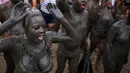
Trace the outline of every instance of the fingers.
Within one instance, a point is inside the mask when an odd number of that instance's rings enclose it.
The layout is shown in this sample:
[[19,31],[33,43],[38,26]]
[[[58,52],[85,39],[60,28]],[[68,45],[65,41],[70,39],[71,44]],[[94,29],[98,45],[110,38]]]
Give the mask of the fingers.
[[16,17],[20,16],[23,12],[23,11],[19,12],[18,13],[16,16]]
[[54,3],[53,5],[53,8],[56,9],[57,9],[57,7]]
[[48,11],[52,14],[52,12],[53,8],[52,3],[48,3],[47,7]]
[[50,3],[48,3],[47,8],[48,10],[52,9],[52,4]]
[[48,3],[47,8],[49,10],[56,9],[58,7],[54,4],[50,3]]

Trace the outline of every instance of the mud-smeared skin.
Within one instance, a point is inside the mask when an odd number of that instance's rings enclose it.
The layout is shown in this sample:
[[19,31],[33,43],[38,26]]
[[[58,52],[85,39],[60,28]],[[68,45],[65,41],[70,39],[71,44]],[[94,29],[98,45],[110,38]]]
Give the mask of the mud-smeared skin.
[[89,13],[88,24],[88,31],[86,32],[90,33],[93,27],[96,25],[99,18],[99,17],[98,13],[100,9],[99,10],[99,6],[98,3],[93,0],[88,0],[87,5],[87,9]]
[[[13,73],[13,72],[15,69],[15,64],[12,56],[10,52],[9,51],[5,51],[7,52],[4,52],[4,59],[5,57],[7,67],[6,68],[6,73]],[[23,30],[22,24],[19,24],[15,26],[9,30],[8,36],[17,35],[18,36],[26,34],[24,32],[24,28]]]
[[[10,18],[11,10],[12,12],[12,7],[16,4],[22,0],[9,0],[11,1],[11,5],[13,6],[8,7],[6,4],[0,5],[0,7],[4,7],[5,8],[1,8],[0,11],[0,20],[2,23],[6,21],[6,20]],[[14,69],[14,65],[15,66],[13,61],[12,58],[11,54],[8,52],[4,52],[4,57],[6,61],[7,66],[6,69],[6,73],[13,73]],[[10,31],[14,34],[9,33],[8,37],[10,35],[14,35],[16,33],[18,36],[20,33],[18,33],[19,31],[20,30],[21,33],[23,31],[19,29],[18,27],[19,25],[16,27],[18,28],[13,27],[14,29],[12,30],[14,31]],[[5,37],[5,33],[4,35],[1,36],[4,37]],[[15,29],[17,29],[18,29],[18,30],[14,30]],[[7,32],[6,34],[8,34]],[[21,26],[20,27],[21,29]]]
[[102,59],[102,57],[104,53],[105,48],[105,44],[103,43],[105,43],[104,39],[106,38],[107,32],[108,32],[110,27],[111,27],[114,22],[114,19],[112,14],[112,10],[110,9],[105,5],[103,4],[107,3],[107,0],[102,0],[102,3],[99,7],[98,3],[99,4],[97,0],[97,2],[95,1],[90,0],[88,6],[90,7],[88,8],[90,15],[89,14],[89,19],[88,30],[89,28],[88,32],[90,33],[91,31],[90,38],[90,42],[91,40],[90,45],[90,52],[93,53],[93,52],[97,47],[99,51],[97,55],[97,59],[95,64],[95,68],[97,72],[101,71],[99,70],[99,66],[101,65],[100,63]]
[[[4,57],[6,62],[7,67],[6,67],[6,73],[13,73],[14,70],[15,70],[15,64],[14,64],[14,61],[12,56],[9,51],[4,52]],[[22,26],[22,22],[19,22],[19,23],[18,22],[16,26],[14,26],[11,29],[9,29],[9,31],[8,31],[8,36],[11,36],[11,35],[17,35],[18,37],[19,35],[23,35],[24,34],[24,30]],[[5,9],[6,12],[8,11],[9,14],[8,14],[8,18],[7,19],[10,17],[16,16],[16,14],[12,14],[11,12],[12,12],[12,8],[14,5],[21,1],[15,1],[15,0],[11,0],[12,3],[13,5],[11,8],[7,8],[7,9]],[[3,12],[3,16],[4,14],[7,14]],[[19,10],[18,10],[19,11]],[[19,12],[20,13],[20,12]]]
[[130,43],[129,41],[130,39],[130,25],[126,23],[128,21],[124,20],[121,20],[117,22],[113,25],[108,33],[107,40],[107,46],[106,44],[107,49],[104,55],[104,59],[103,60],[105,72],[103,73],[120,73],[121,69],[122,69],[123,65],[127,63],[128,59],[129,48],[130,46],[129,47]]
[[[63,24],[63,25],[67,30],[67,34],[69,34],[71,33],[70,37],[64,34],[60,33],[60,34],[52,32],[44,32],[46,31],[42,29],[45,29],[44,23],[45,23],[43,19],[42,15],[39,10],[30,8],[29,13],[29,14],[26,18],[24,22],[25,22],[24,27],[25,32],[27,36],[22,37],[18,36],[10,36],[6,38],[0,40],[1,49],[0,50],[2,52],[7,51],[11,52],[16,67],[14,73],[29,73],[27,72],[36,73],[38,72],[47,73],[51,70],[52,65],[51,61],[51,56],[46,54],[49,54],[49,52],[47,52],[48,45],[52,43],[50,42],[59,42],[61,43],[66,42],[71,40],[78,35],[76,33],[74,30],[71,25],[67,24]],[[43,41],[38,40],[37,37],[43,35],[44,37]],[[9,28],[6,28],[14,23],[11,24],[6,22],[5,26],[6,30]],[[35,54],[35,51],[39,51],[37,50],[43,50],[38,53],[42,53],[40,54]],[[64,20],[59,19],[60,22],[63,22]],[[1,31],[0,33],[4,33],[6,31]],[[23,6],[25,5],[22,2]],[[45,38],[45,36],[46,35],[47,38]],[[32,57],[32,61],[30,61],[31,59]],[[44,33],[46,34],[44,36]],[[29,52],[30,50],[31,52],[31,53]],[[64,18],[63,16],[62,18]],[[4,28],[3,30],[5,30]],[[48,67],[49,65],[49,69]],[[2,29],[2,26],[1,27]],[[73,35],[74,34],[76,35]],[[28,61],[25,61],[26,60]],[[35,62],[32,62],[33,61]],[[29,64],[30,63],[32,64]]]
[[[109,31],[109,28],[113,25],[114,21],[113,17],[110,15],[108,15],[112,12],[108,10],[110,9],[103,9],[101,10],[100,10],[99,14],[100,12],[99,17],[99,19],[96,24],[93,28],[91,32],[90,39],[93,40],[91,43],[93,44],[92,46],[91,44],[91,48],[90,48],[91,52],[96,48],[97,47],[96,42],[97,44],[101,41],[100,40],[105,39],[106,36],[108,31]],[[95,39],[95,44],[94,46],[94,41],[93,39],[95,38],[91,38],[94,36],[100,39],[99,41],[96,41]],[[92,47],[96,47],[94,48],[92,48]]]
[[[86,38],[87,29],[88,13],[87,11],[83,9],[83,10],[79,8],[81,7],[77,5],[80,5],[75,3],[77,1],[82,1],[80,0],[74,0],[72,4],[74,5],[70,6],[67,2],[67,0],[58,0],[56,1],[59,8],[63,13],[63,14],[65,17],[65,18],[69,24],[71,24],[75,29],[78,34],[78,37],[67,43],[65,43],[59,44],[57,52],[57,57],[58,67],[56,71],[56,73],[63,73],[66,62],[67,59],[69,62],[69,72],[72,73],[77,73],[78,61],[79,60],[80,48],[82,42],[83,40],[87,41],[83,38]],[[63,58],[63,60],[60,59]]]

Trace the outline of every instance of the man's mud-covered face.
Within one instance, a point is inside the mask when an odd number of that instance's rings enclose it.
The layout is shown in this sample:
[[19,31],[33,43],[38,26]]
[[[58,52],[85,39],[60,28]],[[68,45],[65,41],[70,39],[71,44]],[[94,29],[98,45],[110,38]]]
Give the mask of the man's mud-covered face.
[[84,0],[78,0],[79,4],[80,4],[80,8],[83,9],[87,8],[86,7],[87,2]]
[[86,7],[87,2],[84,0],[73,0],[74,8],[77,10],[75,11],[82,12]]

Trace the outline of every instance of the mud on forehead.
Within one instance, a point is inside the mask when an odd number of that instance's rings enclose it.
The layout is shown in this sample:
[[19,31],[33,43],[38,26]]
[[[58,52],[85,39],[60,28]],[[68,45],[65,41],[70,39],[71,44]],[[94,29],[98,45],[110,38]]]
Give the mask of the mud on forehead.
[[34,15],[32,15],[30,19],[32,24],[45,24],[45,22],[43,16],[38,14],[39,15],[36,14]]
[[24,23],[25,27],[24,25],[25,28],[29,26],[27,25],[38,23],[39,22],[43,24],[44,26],[45,22],[44,19],[40,11],[38,10],[39,11],[32,9],[28,15],[25,20],[25,25]]

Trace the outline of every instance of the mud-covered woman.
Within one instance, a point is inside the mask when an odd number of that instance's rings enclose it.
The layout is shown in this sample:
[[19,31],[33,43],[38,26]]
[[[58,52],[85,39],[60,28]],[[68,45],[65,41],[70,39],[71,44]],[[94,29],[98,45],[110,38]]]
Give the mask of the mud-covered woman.
[[107,48],[104,54],[103,65],[104,63],[104,73],[120,73],[121,69],[122,69],[123,65],[127,63],[128,59],[129,50],[130,46],[129,47],[130,43],[130,5],[129,7],[130,3],[127,4],[126,2],[126,19],[118,21],[119,22],[114,23],[112,27],[110,29],[108,33],[107,40],[106,39],[107,43],[106,48],[107,46]]
[[[87,45],[86,38],[87,30],[88,16],[88,12],[89,11],[85,10],[86,6],[86,0],[74,0],[72,1],[72,5],[69,5],[68,0],[56,0],[57,5],[62,12],[65,17],[70,24],[74,27],[78,35],[78,37],[67,43],[63,43],[58,45],[57,56],[57,69],[55,73],[63,73],[64,71],[67,60],[68,60],[69,68],[69,73],[77,73],[78,65],[80,57],[80,48],[82,44],[82,42],[84,42],[83,47],[85,43],[86,44],[85,46]],[[62,27],[63,31],[61,32],[64,32],[64,27],[63,29]]]
[[[47,6],[50,12],[56,16],[57,20],[60,21],[66,30],[68,34],[62,33],[46,32],[46,29],[44,20],[42,16],[42,15],[38,9],[36,9],[29,7],[23,7],[27,4],[21,3],[17,5],[14,7],[21,6],[19,9],[24,12],[22,12],[21,15],[27,12],[28,14],[25,19],[24,17],[23,23],[23,27],[25,31],[26,36],[10,36],[0,40],[0,52],[3,52],[9,50],[13,56],[13,57],[15,64],[16,67],[14,73],[49,73],[49,71],[51,71],[53,65],[52,63],[50,51],[49,46],[52,42],[61,43],[66,43],[70,41],[77,36],[77,34],[71,25],[67,22],[62,14],[56,6],[51,4],[48,6]],[[5,28],[9,27],[11,25],[16,25],[14,24],[8,24],[11,22],[6,22],[6,26]],[[1,34],[6,31],[3,29],[4,31],[0,31],[1,33]],[[17,11],[16,12],[18,15]],[[2,26],[0,27],[2,28]]]

